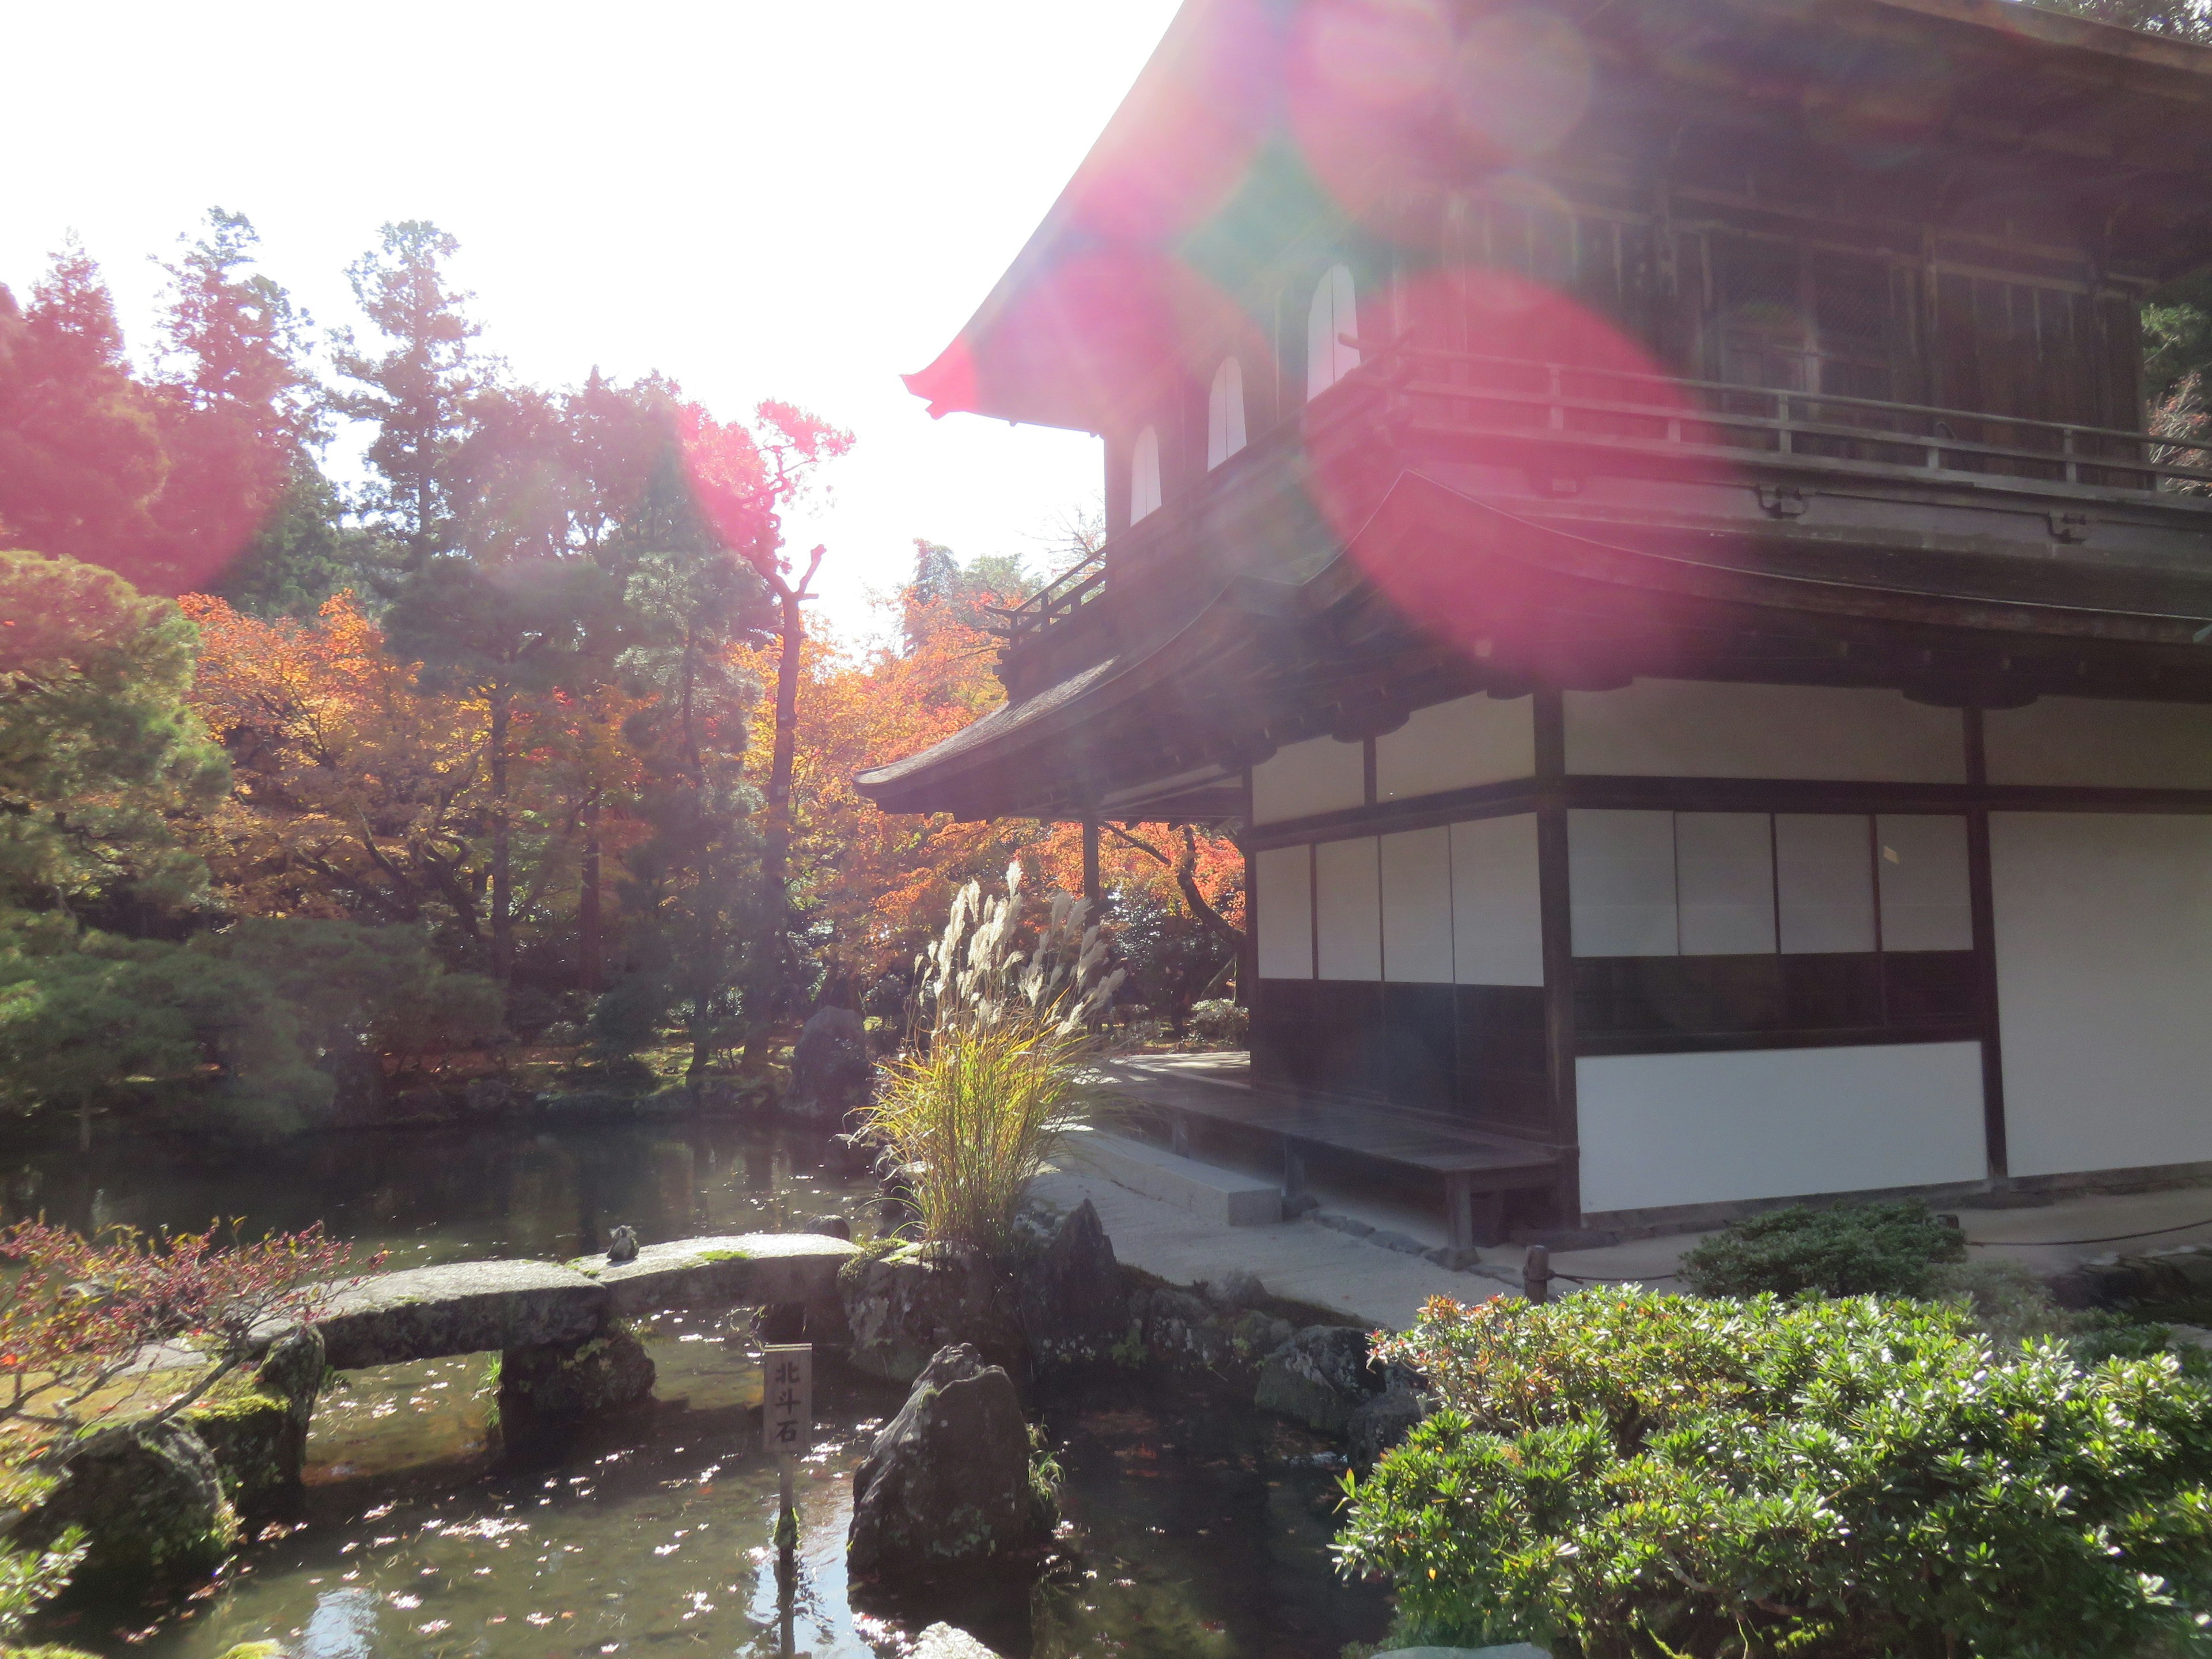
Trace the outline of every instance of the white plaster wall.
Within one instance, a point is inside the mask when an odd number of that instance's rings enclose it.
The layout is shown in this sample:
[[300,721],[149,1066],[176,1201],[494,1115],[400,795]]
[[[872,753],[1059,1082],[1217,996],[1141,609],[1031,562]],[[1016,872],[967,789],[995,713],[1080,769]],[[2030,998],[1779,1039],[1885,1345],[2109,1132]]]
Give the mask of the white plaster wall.
[[1450,829],[1454,977],[1461,984],[1540,986],[1544,982],[1537,823],[1534,813],[1522,813],[1455,824]]
[[1396,799],[1531,776],[1534,770],[1534,698],[1527,696],[1508,701],[1476,696],[1418,710],[1401,728],[1376,738],[1376,787],[1378,800]]
[[1450,984],[1453,979],[1453,917],[1449,829],[1440,827],[1381,836],[1380,849],[1383,978],[1395,982]]
[[1378,840],[1372,836],[1319,843],[1314,849],[1316,976],[1322,979],[1376,981],[1382,978]]
[[1892,690],[1645,679],[1620,690],[1599,692],[1567,691],[1564,700],[1567,769],[1582,774],[1965,782],[1963,723],[1960,713],[1917,704]]
[[2022,708],[1987,711],[1984,717],[1987,769],[1993,784],[2212,788],[2212,708],[2202,705],[2136,703],[2103,700],[2045,697]]
[[1261,977],[1312,979],[1314,971],[1311,849],[1304,845],[1261,850],[1254,857],[1257,902],[1256,971]]
[[2009,1164],[2014,1175],[2036,1175],[2212,1160],[2212,819],[2185,816],[1997,813],[1990,818],[1994,920]]
[[1326,737],[1283,746],[1273,757],[1252,768],[1254,822],[1268,823],[1360,806],[1365,800],[1364,748],[1361,743],[1345,743]]
[[1595,1212],[1980,1180],[1986,1173],[1978,1042],[1583,1058],[1577,1061],[1583,1210]]

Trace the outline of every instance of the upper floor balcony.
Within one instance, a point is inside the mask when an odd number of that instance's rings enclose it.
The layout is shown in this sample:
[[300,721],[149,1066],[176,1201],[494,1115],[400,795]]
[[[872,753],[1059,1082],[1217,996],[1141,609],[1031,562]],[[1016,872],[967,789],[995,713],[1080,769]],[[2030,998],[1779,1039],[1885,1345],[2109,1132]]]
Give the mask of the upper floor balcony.
[[1856,397],[1478,355],[1407,342],[1346,343],[1360,344],[1361,365],[1278,426],[1007,614],[1003,674],[1014,696],[1036,690],[1105,657],[1137,628],[1207,597],[1233,575],[1290,580],[1346,538],[1398,478],[1416,471],[1510,513],[1595,538],[1662,535],[1729,545],[1735,558],[1814,580],[1878,565],[1892,580],[1902,566],[1929,584],[2001,593],[2070,567],[2154,599],[2162,577],[2212,577],[2212,438],[2184,432],[2140,432]]

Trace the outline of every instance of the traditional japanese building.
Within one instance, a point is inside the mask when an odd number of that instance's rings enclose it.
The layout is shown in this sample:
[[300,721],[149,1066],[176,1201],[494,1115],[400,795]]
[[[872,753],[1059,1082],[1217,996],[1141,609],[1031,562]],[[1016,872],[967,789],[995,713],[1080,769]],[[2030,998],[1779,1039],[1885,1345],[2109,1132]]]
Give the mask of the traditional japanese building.
[[1250,860],[1253,1086],[1200,1113],[1441,1178],[1455,1235],[1686,1219],[1790,1196],[2179,1180],[2212,1173],[2212,464],[2186,409],[2145,409],[2141,310],[2154,286],[2212,261],[2212,52],[1999,0],[1190,0],[1075,179],[951,347],[908,383],[939,414],[963,411],[1103,434],[1108,541],[1009,619],[1003,707],[935,748],[863,775],[860,787],[889,811],[1234,825]]

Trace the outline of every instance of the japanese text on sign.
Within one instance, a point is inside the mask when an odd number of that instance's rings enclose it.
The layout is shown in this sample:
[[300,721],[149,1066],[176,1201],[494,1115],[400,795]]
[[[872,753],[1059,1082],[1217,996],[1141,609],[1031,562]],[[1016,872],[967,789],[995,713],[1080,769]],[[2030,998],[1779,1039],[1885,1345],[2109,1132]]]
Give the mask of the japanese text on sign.
[[769,1346],[763,1351],[763,1446],[769,1454],[795,1455],[804,1450],[811,1437],[811,1346],[802,1345]]

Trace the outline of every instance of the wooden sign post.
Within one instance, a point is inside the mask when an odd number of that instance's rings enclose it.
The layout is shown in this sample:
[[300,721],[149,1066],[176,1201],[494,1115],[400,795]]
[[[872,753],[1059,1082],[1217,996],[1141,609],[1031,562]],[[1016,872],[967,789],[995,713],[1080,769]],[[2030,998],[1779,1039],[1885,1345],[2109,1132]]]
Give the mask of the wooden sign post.
[[793,1487],[793,1460],[811,1441],[811,1346],[801,1344],[769,1346],[763,1349],[763,1449],[779,1459],[780,1508],[776,1534],[780,1561],[787,1560],[798,1540]]

